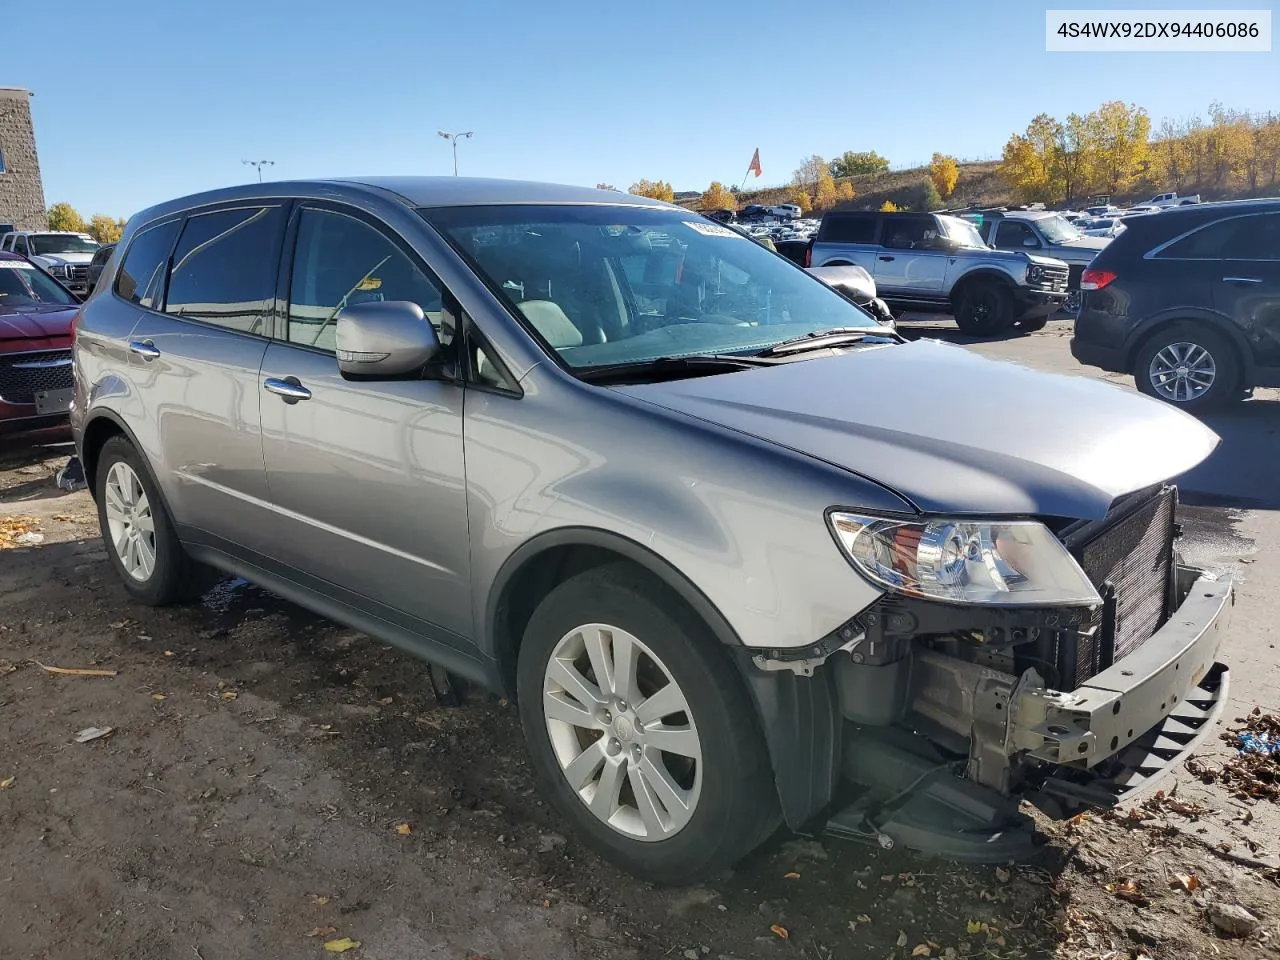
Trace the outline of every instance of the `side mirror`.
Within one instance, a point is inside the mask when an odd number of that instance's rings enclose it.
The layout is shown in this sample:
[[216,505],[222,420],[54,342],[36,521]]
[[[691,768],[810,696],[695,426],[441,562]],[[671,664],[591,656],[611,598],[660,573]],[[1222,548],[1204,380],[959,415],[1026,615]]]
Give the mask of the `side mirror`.
[[959,243],[951,238],[939,234],[928,242],[928,249],[936,250],[948,253],[952,253],[959,249]]
[[439,355],[442,347],[434,329],[419,305],[408,301],[381,301],[351,305],[341,311],[337,319],[335,343],[339,369],[343,375],[361,378],[393,378],[414,372]]
[[1025,248],[1032,248],[1037,249],[1041,247],[1040,242],[1034,238],[1029,237],[1024,239],[1022,245]]

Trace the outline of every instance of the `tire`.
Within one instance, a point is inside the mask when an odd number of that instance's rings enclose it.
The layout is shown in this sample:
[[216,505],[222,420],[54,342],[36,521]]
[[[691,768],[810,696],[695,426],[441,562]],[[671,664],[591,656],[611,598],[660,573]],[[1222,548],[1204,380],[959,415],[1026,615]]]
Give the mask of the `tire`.
[[164,606],[194,599],[215,580],[212,570],[190,559],[175,534],[169,514],[142,456],[126,437],[116,436],[107,440],[99,454],[95,482],[99,522],[107,553],[127,592],[135,599],[152,606]]
[[993,336],[1005,333],[1013,326],[1015,305],[1012,293],[1003,284],[993,280],[976,280],[963,288],[955,305],[954,317],[958,326],[962,332],[972,336]]
[[[586,844],[626,871],[658,884],[683,884],[705,879],[751,852],[777,828],[780,814],[772,772],[755,709],[727,656],[703,624],[650,575],[627,564],[611,564],[581,573],[556,587],[532,614],[518,655],[517,686],[521,718],[534,767],[544,791]],[[634,670],[617,672],[614,665],[625,643],[637,651]],[[597,687],[594,661],[610,679]],[[663,798],[660,804],[640,803],[649,794]],[[616,790],[602,794],[610,782]]]
[[1137,388],[1144,393],[1188,411],[1210,410],[1240,399],[1243,393],[1241,362],[1236,348],[1225,335],[1203,324],[1177,323],[1156,333],[1141,346],[1136,356],[1133,371]]
[[1044,328],[1049,320],[1049,315],[1041,316],[1040,317],[1025,319],[1018,322],[1018,328],[1025,333],[1030,333],[1038,331]]

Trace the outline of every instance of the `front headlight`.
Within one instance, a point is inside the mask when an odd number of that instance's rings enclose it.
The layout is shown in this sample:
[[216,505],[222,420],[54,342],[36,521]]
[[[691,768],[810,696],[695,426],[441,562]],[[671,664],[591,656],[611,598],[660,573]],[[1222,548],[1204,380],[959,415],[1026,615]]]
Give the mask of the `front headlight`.
[[993,521],[941,518],[910,522],[834,511],[829,515],[835,537],[856,569],[871,582],[899,593],[952,603],[1015,606],[1069,605],[1090,606],[1102,603],[1097,591],[1059,540],[1042,523],[1021,520]]
[[1038,284],[1044,279],[1044,269],[1039,265],[1034,265],[1028,266],[1027,275],[1027,282],[1031,284]]
[[65,264],[55,264],[50,266],[49,271],[53,276],[60,278],[66,278],[69,274],[70,267]]

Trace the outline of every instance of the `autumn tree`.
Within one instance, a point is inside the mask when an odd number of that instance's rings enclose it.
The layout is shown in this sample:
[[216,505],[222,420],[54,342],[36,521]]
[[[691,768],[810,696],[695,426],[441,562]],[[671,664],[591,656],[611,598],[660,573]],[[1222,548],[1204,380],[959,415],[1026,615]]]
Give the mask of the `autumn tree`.
[[881,205],[880,212],[889,213],[899,212],[900,208],[897,204],[890,200],[885,200]]
[[50,230],[58,231],[85,232],[85,222],[79,213],[67,202],[59,202],[52,205],[48,210],[46,216]]
[[813,210],[813,203],[808,191],[798,184],[792,187],[788,195],[788,202],[797,206],[801,209],[802,215],[807,215]]
[[115,219],[103,214],[96,214],[91,217],[86,231],[100,244],[116,243],[121,239],[125,223],[124,219]]
[[847,179],[840,181],[837,185],[837,198],[840,203],[845,203],[853,201],[856,196],[856,192],[851,182]]
[[811,192],[816,192],[821,176],[825,173],[830,176],[831,172],[826,161],[820,156],[815,154],[806,159],[795,171],[793,177],[793,183]]
[[647,179],[642,179],[631,185],[628,192],[634,195],[647,197],[668,202],[674,202],[674,191],[670,184],[664,181],[651,181]]
[[835,182],[828,168],[824,166],[819,173],[814,198],[814,208],[821,211],[829,210],[839,201],[839,197]]
[[1151,120],[1144,109],[1118,101],[1108,101],[1085,118],[1085,135],[1094,188],[1108,194],[1121,193],[1133,185],[1137,178],[1146,172],[1150,158],[1149,137]]
[[959,167],[958,162],[954,157],[934,152],[929,168],[930,180],[941,197],[950,197],[954,191],[959,178]]
[[998,175],[1013,191],[1017,199],[1026,202],[1048,202],[1053,200],[1054,185],[1050,171],[1058,122],[1046,114],[1040,114],[1031,121],[1023,134],[1014,134],[1005,145],[1001,162],[997,170]]
[[839,157],[831,161],[829,165],[830,171],[835,178],[845,178],[863,174],[883,173],[889,170],[889,161],[874,151],[859,152],[847,151]]
[[737,209],[737,200],[733,193],[718,181],[713,181],[701,196],[698,207],[703,210]]

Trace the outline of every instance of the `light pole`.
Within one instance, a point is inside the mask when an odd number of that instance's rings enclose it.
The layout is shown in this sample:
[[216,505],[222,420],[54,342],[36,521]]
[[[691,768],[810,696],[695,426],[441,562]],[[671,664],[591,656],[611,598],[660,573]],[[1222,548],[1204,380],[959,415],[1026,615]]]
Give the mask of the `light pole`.
[[454,176],[458,176],[457,153],[457,142],[459,138],[470,138],[474,135],[472,131],[457,133],[450,133],[439,129],[438,135],[443,138],[452,142],[453,152]]
[[266,165],[273,165],[275,161],[267,160],[259,160],[257,161],[243,160],[243,164],[255,167],[257,170],[259,183],[262,183],[262,167]]

